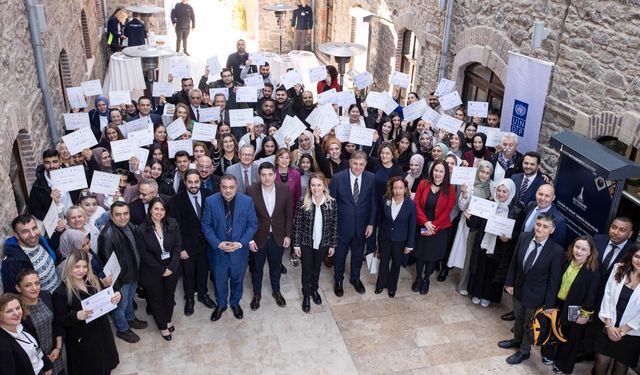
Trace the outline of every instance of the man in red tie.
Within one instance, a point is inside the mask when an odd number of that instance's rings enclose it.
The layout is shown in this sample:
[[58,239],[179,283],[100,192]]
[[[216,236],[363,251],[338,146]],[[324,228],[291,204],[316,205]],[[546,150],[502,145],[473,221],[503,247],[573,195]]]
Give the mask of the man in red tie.
[[238,181],[238,191],[244,193],[245,193],[248,186],[257,182],[258,180],[258,175],[257,166],[253,165],[255,148],[251,145],[243,145],[239,151],[240,162],[229,167],[226,171],[226,173],[234,175]]

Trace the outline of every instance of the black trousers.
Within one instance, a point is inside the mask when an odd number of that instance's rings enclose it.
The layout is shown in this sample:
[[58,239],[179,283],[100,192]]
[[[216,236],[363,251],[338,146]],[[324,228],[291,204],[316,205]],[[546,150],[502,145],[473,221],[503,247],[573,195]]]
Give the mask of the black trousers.
[[153,317],[158,329],[162,330],[167,329],[167,323],[171,322],[175,303],[174,299],[178,278],[178,274],[174,273],[167,277],[162,277],[160,281],[156,283],[143,285],[147,295],[147,303],[150,304]]
[[190,28],[177,28],[175,29],[177,38],[176,43],[176,52],[179,52],[181,44],[182,41],[183,43],[183,51],[187,53],[187,39],[189,35],[190,31]]
[[[434,271],[436,267],[436,266],[440,260],[434,261],[425,261],[418,259],[417,258],[416,265],[416,275],[417,279],[423,278],[428,280],[430,276]],[[423,275],[424,272],[424,277]]]
[[281,267],[284,248],[277,245],[272,235],[269,235],[266,245],[255,252],[250,253],[253,260],[253,269],[251,277],[254,293],[255,294],[261,295],[262,283],[265,263],[268,261],[269,267],[269,273],[272,292],[280,292],[280,285]]
[[185,260],[181,260],[183,272],[183,286],[185,298],[193,298],[195,292],[197,291],[198,295],[201,296],[208,294],[208,284],[209,266],[204,246],[201,246],[200,248],[192,250],[187,248],[187,253],[189,254],[189,258]]
[[[379,239],[380,251],[380,261],[378,277],[376,285],[376,289],[388,288],[388,292],[395,292],[397,289],[397,285],[406,241],[391,241],[381,238]],[[391,260],[391,268],[388,266]]]
[[529,335],[527,331],[528,327],[527,327],[535,310],[524,307],[520,301],[513,297],[513,312],[515,317],[514,326],[514,340],[521,343],[520,348],[520,352],[524,354],[529,354],[531,349],[531,344]]
[[319,289],[319,277],[322,263],[328,252],[328,247],[324,247],[316,250],[311,247],[303,247],[301,249],[301,259],[302,269],[301,278],[303,295],[306,297],[310,296]]

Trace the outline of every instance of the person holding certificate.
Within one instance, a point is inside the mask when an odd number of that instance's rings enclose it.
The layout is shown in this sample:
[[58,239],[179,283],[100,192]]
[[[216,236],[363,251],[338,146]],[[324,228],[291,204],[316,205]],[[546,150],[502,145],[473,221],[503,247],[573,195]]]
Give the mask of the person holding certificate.
[[112,123],[111,123],[103,130],[103,135],[98,144],[98,147],[102,147],[110,151],[111,151],[111,142],[125,139],[124,135],[118,126]]
[[332,137],[328,137],[323,146],[320,143],[319,132],[315,132],[315,158],[318,163],[321,172],[330,180],[334,174],[339,172],[348,168],[348,160],[342,155],[342,144],[339,139]]
[[479,304],[483,307],[488,307],[491,302],[500,303],[504,284],[517,239],[524,221],[524,207],[515,197],[516,186],[511,179],[504,179],[497,184],[493,190],[493,200],[499,204],[495,216],[515,220],[513,230],[508,233],[503,233],[499,235],[487,232],[485,228],[488,220],[472,215],[467,221],[470,228],[479,228],[478,237],[474,242],[471,260],[472,265],[468,288],[474,304]]
[[178,103],[175,108],[174,115],[172,121],[174,121],[180,117],[183,121],[187,130],[191,130],[193,128],[193,124],[195,120],[192,119],[190,113],[190,107],[182,103]]
[[327,65],[326,68],[327,74],[325,79],[321,81],[318,81],[317,86],[317,93],[322,93],[329,90],[334,89],[339,92],[342,91],[339,81],[338,74],[339,74],[336,68],[331,65]]
[[487,136],[483,133],[476,133],[472,138],[472,143],[471,148],[462,155],[462,159],[467,162],[467,165],[471,167],[477,167],[480,162],[490,160],[493,153],[487,149],[486,144]]
[[175,328],[171,322],[175,303],[174,296],[177,283],[180,273],[180,253],[182,249],[180,232],[176,220],[167,215],[167,205],[162,199],[156,197],[149,202],[149,207],[145,222],[136,229],[136,243],[140,256],[140,275],[139,282],[147,293],[147,302],[151,305],[151,309],[154,320],[164,340],[170,341]]
[[[65,328],[65,344],[67,356],[67,368],[69,374],[107,374],[119,364],[119,357],[109,320],[106,314],[88,322],[84,321],[92,316],[93,311],[83,309],[81,301],[103,290],[100,282],[91,269],[89,255],[81,250],[75,250],[68,257],[62,275],[63,282],[60,287],[56,289],[53,295],[53,302],[55,322]],[[114,304],[120,302],[121,296],[120,292],[114,292],[110,302]]]
[[102,95],[98,95],[94,100],[94,109],[89,110],[89,116],[91,129],[96,139],[100,139],[103,129],[107,127],[110,121],[109,114],[109,102],[107,98]]

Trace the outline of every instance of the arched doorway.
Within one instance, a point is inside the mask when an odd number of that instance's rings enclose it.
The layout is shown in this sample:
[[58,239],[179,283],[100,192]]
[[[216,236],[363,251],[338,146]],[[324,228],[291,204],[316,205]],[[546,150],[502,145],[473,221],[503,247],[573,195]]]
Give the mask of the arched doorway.
[[488,102],[490,109],[501,111],[504,94],[504,85],[496,73],[487,67],[479,63],[475,63],[468,66],[464,72],[464,79],[462,95],[463,102],[473,101]]

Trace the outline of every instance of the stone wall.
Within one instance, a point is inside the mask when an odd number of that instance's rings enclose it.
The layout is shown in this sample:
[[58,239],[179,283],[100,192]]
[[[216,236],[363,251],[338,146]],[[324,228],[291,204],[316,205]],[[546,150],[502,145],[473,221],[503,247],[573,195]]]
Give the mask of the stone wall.
[[282,53],[284,54],[291,51],[293,44],[293,34],[290,26],[292,11],[287,11],[283,17],[281,28],[278,26],[275,12],[262,9],[266,6],[283,3],[282,1],[274,0],[259,0],[255,2],[256,6],[258,32],[256,36],[261,51],[278,53],[280,40],[280,35],[282,35]]

